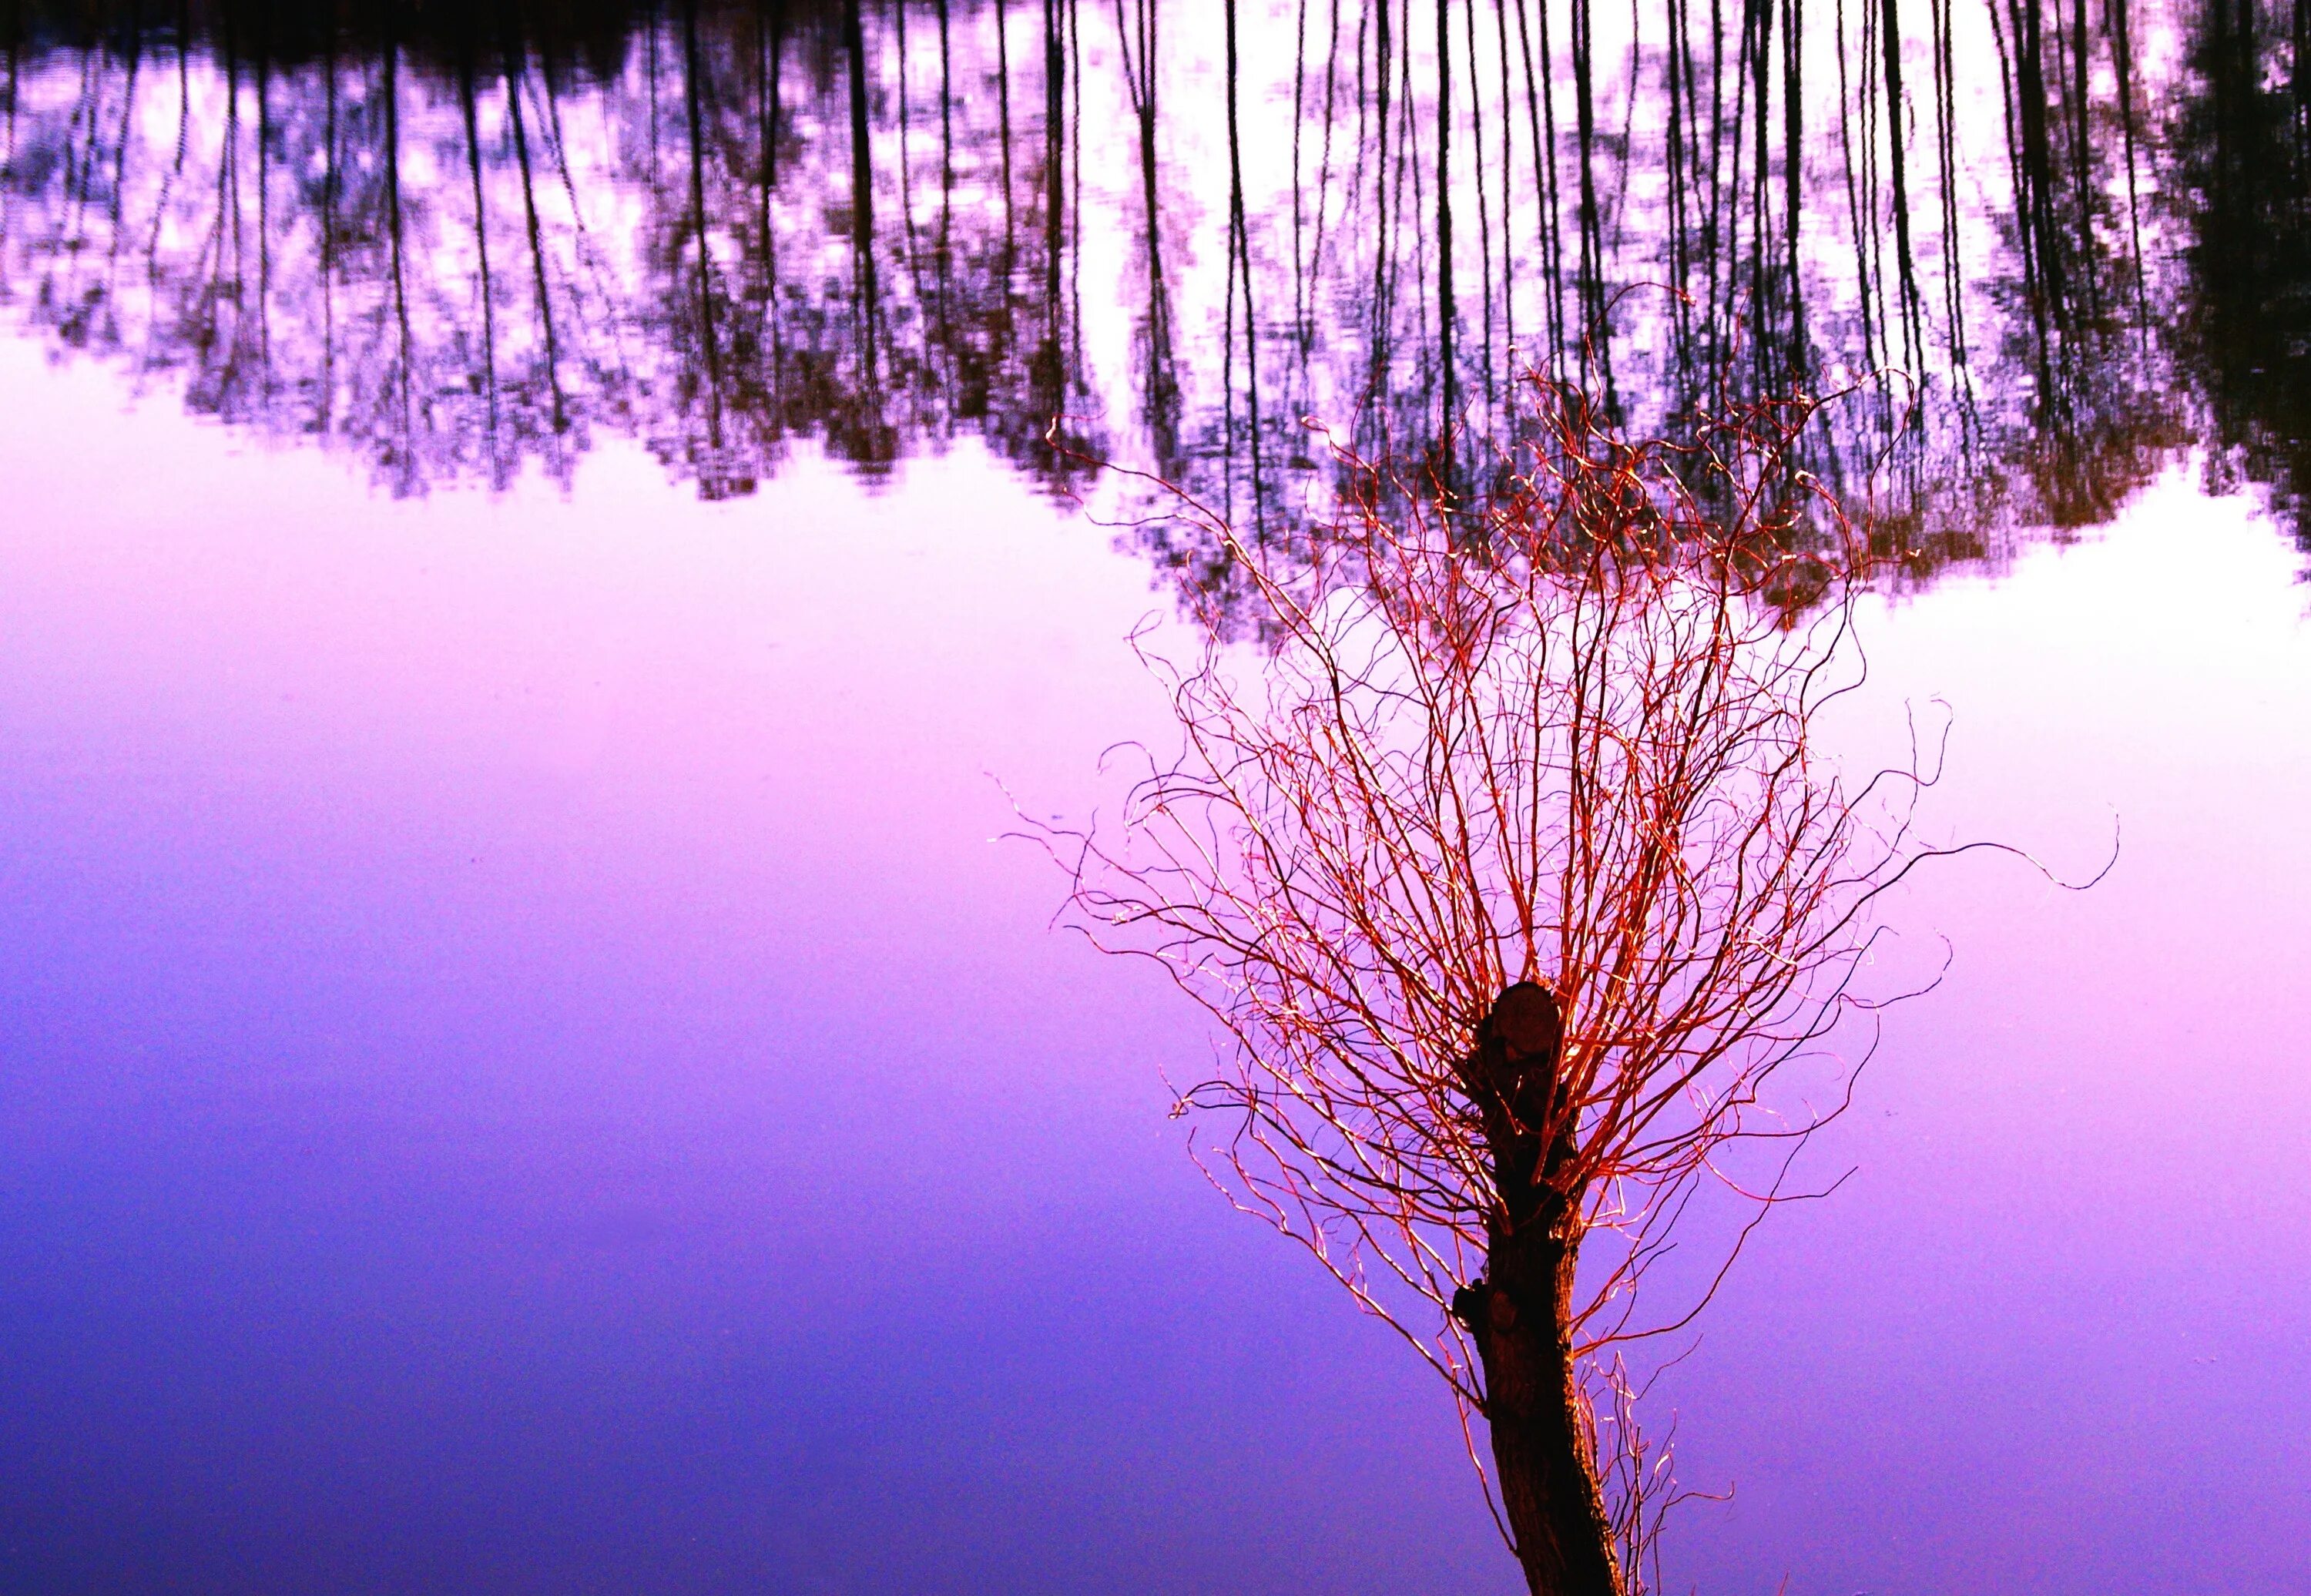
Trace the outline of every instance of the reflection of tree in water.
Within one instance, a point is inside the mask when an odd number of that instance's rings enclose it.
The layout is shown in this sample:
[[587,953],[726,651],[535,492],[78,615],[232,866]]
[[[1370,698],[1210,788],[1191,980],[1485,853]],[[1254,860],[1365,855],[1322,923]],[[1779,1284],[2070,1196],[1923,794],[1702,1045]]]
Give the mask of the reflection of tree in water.
[[[1080,410],[1065,196],[1042,131],[1052,104],[1021,94],[999,139],[955,139],[953,85],[911,83],[893,70],[902,42],[868,27],[856,3],[827,15],[652,13],[601,30],[520,31],[514,12],[459,13],[448,34],[400,38],[388,12],[352,38],[266,33],[263,10],[202,13],[191,51],[176,49],[177,30],[121,30],[70,50],[39,34],[13,58],[6,284],[63,343],[124,357],[139,374],[178,374],[194,409],[283,432],[326,434],[361,449],[397,492],[469,475],[502,484],[529,458],[564,477],[595,427],[630,431],[710,496],[743,491],[804,434],[869,475],[966,430],[1055,484],[1077,468],[1042,436],[1052,413]],[[891,153],[887,127],[928,91],[932,127],[945,129],[925,216],[916,138]]]
[[2187,100],[2177,121],[2184,180],[2195,198],[2185,255],[2194,289],[2179,332],[2184,361],[2206,406],[2213,469],[2223,486],[2247,481],[2267,490],[2274,510],[2311,550],[2311,16],[2299,3],[2274,18],[2262,18],[2246,0],[2208,0],[2193,41],[2200,92]]
[[[1057,492],[1077,492],[1093,456],[1147,466],[1243,524],[1287,538],[1322,482],[1312,415],[1367,458],[1435,458],[1443,480],[1472,493],[1512,377],[1526,363],[1565,372],[1647,432],[1744,394],[1856,387],[1820,425],[1809,466],[1875,515],[1876,536],[1922,577],[1954,560],[1997,559],[2019,532],[2097,525],[2185,444],[2197,390],[2226,458],[2295,514],[2299,444],[2301,109],[2289,29],[2208,0],[2188,63],[2144,64],[2153,29],[2122,0],[1756,0],[1710,8],[1669,0],[1609,14],[1589,0],[1308,0],[1196,14],[1151,0],[842,0],[754,6],[719,0],[339,11],[337,25],[270,4],[46,8],[11,0],[1,288],[56,339],[180,381],[192,406],[241,424],[337,440],[398,492],[536,468],[563,479],[600,429],[632,434],[710,496],[744,493],[806,440],[868,476],[968,436]],[[1173,523],[1139,536],[1187,581],[1224,580],[1224,554]]]

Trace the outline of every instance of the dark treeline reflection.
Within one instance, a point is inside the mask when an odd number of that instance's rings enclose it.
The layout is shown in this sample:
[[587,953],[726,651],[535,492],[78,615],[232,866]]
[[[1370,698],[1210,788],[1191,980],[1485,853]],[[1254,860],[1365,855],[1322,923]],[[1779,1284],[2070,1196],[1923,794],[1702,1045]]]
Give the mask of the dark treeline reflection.
[[[967,435],[1057,492],[1083,489],[1094,458],[1145,467],[1282,535],[1323,482],[1313,417],[1365,453],[1451,459],[1498,432],[1513,373],[1532,365],[1578,379],[1629,427],[1660,431],[1729,395],[1852,389],[1813,432],[1811,467],[1873,506],[1879,538],[1918,572],[2000,554],[2018,536],[2093,526],[2183,449],[2203,444],[2223,480],[2258,484],[2298,529],[2311,484],[2310,17],[2238,0],[2147,16],[2115,0],[828,0],[821,4],[292,5],[285,0],[0,1],[7,9],[0,292],[52,339],[179,382],[196,410],[357,452],[396,493],[536,469],[560,480],[603,429],[632,434],[707,495],[743,494],[803,444],[873,475]],[[1211,554],[1149,531],[1149,550],[1199,579]]]

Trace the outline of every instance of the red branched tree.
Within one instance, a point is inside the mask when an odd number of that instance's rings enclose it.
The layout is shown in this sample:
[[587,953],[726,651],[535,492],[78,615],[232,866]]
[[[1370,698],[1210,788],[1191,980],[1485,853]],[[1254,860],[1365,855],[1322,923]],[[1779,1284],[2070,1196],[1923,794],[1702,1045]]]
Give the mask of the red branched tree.
[[[1180,1099],[1206,1125],[1199,1156],[1234,1200],[1304,1245],[1365,1307],[1399,1330],[1488,1428],[1496,1515],[1534,1592],[1618,1596],[1644,1586],[1666,1463],[1632,1428],[1618,1346],[1690,1320],[1714,1280],[1672,1313],[1639,1321],[1633,1293],[1697,1190],[1720,1179],[1754,1206],[1740,1234],[1779,1199],[1790,1154],[1844,1103],[1844,1065],[1827,1110],[1793,1112],[1767,1100],[1774,1077],[1867,1005],[1854,990],[1872,902],[1925,857],[1908,820],[1923,777],[1914,766],[1853,781],[1816,746],[1819,711],[1862,679],[1851,627],[1858,544],[1835,501],[1792,460],[1802,406],[1757,407],[1720,418],[1685,448],[1616,440],[1560,388],[1533,384],[1533,433],[1472,508],[1417,479],[1341,457],[1346,490],[1324,528],[1283,567],[1210,517],[1244,576],[1257,644],[1211,642],[1184,664],[1138,641],[1169,688],[1185,747],[1138,781],[1119,827],[1046,835],[1073,873],[1075,914],[1100,946],[1157,957],[1232,1040],[1223,1071]],[[1724,1172],[1737,1138],[1766,1143],[1765,1180],[1745,1186]]]

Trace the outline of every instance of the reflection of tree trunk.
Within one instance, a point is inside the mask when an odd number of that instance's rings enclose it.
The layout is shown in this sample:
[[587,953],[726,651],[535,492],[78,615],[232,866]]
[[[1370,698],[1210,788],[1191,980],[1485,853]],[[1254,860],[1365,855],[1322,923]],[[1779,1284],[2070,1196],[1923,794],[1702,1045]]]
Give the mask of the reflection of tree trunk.
[[316,430],[326,434],[331,428],[334,402],[336,354],[334,300],[337,236],[336,211],[339,182],[337,153],[338,103],[336,36],[335,29],[327,31],[322,65],[324,75],[324,169],[320,185],[319,250],[319,283],[323,326],[322,372],[317,397]]
[[[1502,343],[1505,353],[1515,348],[1515,277],[1511,229],[1513,198],[1513,111],[1505,14],[1500,0],[1494,0],[1494,17],[1499,80],[1500,162],[1496,180],[1500,194]],[[1487,291],[1487,316],[1486,367],[1488,401],[1492,400],[1495,371],[1491,350],[1491,291],[1488,281]],[[1475,45],[1473,30],[1470,34],[1472,81],[1472,103]],[[1467,0],[1472,31],[1475,0]]]
[[763,249],[767,254],[771,240],[771,196],[778,187],[778,142],[780,138],[785,13],[783,5],[771,4],[757,11],[757,55],[758,137],[760,169],[760,224]]
[[494,324],[493,274],[489,253],[485,192],[478,135],[478,121],[471,36],[461,37],[458,78],[459,98],[467,149],[483,324],[483,346],[486,409],[485,447],[493,486],[501,478],[499,397],[494,361]]
[[[243,249],[240,222],[238,74],[240,63],[229,9],[222,30],[224,82],[225,111],[216,194],[214,227],[217,241],[215,268],[218,277],[230,284],[228,291],[237,313],[241,299]],[[224,252],[229,244],[232,257],[229,276],[224,263]]]
[[[2090,260],[2094,247],[2092,230],[2094,186],[2091,172],[2089,85],[2089,55],[2086,0],[2072,0],[2072,83],[2065,98],[2071,136],[2074,171],[2073,187],[2078,200],[2077,235],[2081,260]],[[2098,273],[2090,268],[2080,275],[2090,317],[2100,318]]]
[[1708,199],[1702,221],[1701,252],[1708,271],[1705,305],[1710,309],[1706,330],[1711,341],[1709,368],[1722,375],[1724,363],[1725,330],[1731,319],[1722,308],[1721,287],[1727,301],[1731,295],[1730,249],[1721,247],[1734,227],[1729,214],[1729,179],[1719,156],[1726,143],[1724,110],[1725,68],[1723,0],[1710,0],[1710,72],[1708,134],[1713,157],[1708,170]]
[[[190,127],[189,56],[191,27],[188,0],[180,0],[177,17],[176,54],[179,117],[171,166],[160,185],[146,248],[148,283],[158,277],[161,239],[175,180],[181,172],[187,154]],[[15,26],[13,22],[10,45],[9,154],[13,161],[15,144],[14,124],[17,92]],[[6,232],[5,205],[8,186],[0,184],[0,238]]]
[[1905,101],[1901,74],[1901,36],[1897,15],[1897,0],[1881,0],[1882,18],[1880,38],[1885,70],[1888,158],[1896,232],[1898,288],[1909,359],[1917,359],[1923,347],[1905,174],[1905,147],[1902,117]]
[[1572,0],[1573,48],[1580,178],[1580,275],[1583,310],[1583,373],[1600,389],[1608,414],[1618,412],[1609,358],[1610,334],[1603,279],[1603,245],[1594,171],[1596,135],[1593,90],[1593,28],[1590,0]]
[[1178,389],[1174,374],[1169,298],[1162,250],[1156,158],[1157,83],[1156,61],[1160,0],[1134,0],[1131,22],[1127,23],[1123,0],[1116,0],[1117,21],[1129,95],[1137,123],[1148,295],[1146,415],[1158,471],[1168,476],[1175,474],[1178,458]]
[[779,183],[779,146],[781,131],[783,57],[786,10],[784,4],[774,0],[757,10],[758,132],[760,167],[758,177],[758,247],[762,260],[763,344],[768,351],[769,414],[777,417],[783,365],[777,239],[773,222],[772,198]]
[[921,296],[920,276],[917,257],[918,229],[914,219],[911,172],[911,114],[909,91],[911,54],[906,28],[906,4],[893,5],[890,14],[894,43],[898,120],[898,191],[902,225],[899,239],[900,256],[906,266],[919,303]]
[[1802,126],[1802,6],[1799,0],[1783,0],[1783,32],[1784,126],[1783,131],[1784,163],[1783,232],[1787,295],[1788,379],[1794,385],[1802,376],[1808,354],[1801,267],[1801,232],[1804,144]]
[[1552,54],[1546,0],[1539,6],[1539,71],[1536,73],[1526,0],[1515,0],[1521,56],[1526,86],[1527,109],[1538,180],[1539,241],[1544,262],[1547,285],[1546,310],[1548,339],[1552,352],[1563,349],[1565,338],[1563,284]]
[[1388,182],[1391,98],[1391,33],[1390,0],[1380,0],[1375,8],[1374,55],[1376,100],[1372,130],[1374,187],[1373,277],[1367,309],[1369,355],[1366,400],[1377,403],[1386,393],[1390,362],[1391,304],[1388,292],[1393,214],[1389,204]]
[[[17,154],[17,120],[22,91],[21,60],[22,28],[22,0],[10,0],[5,49],[7,84],[5,127],[6,161],[13,167]],[[0,242],[9,237],[13,184],[0,182]],[[184,41],[188,36],[189,29],[180,29],[179,52],[180,85],[184,79]],[[159,225],[156,218],[154,231],[157,240]]]
[[1062,227],[1066,205],[1065,174],[1065,63],[1059,0],[1044,0],[1044,153],[1046,251],[1044,264],[1047,336],[1052,340],[1055,354],[1059,336]]
[[1442,396],[1439,439],[1450,432],[1457,410],[1454,282],[1449,155],[1452,117],[1450,0],[1436,0],[1437,113],[1436,222],[1438,231],[1438,290],[1439,329],[1438,353]]
[[257,297],[260,403],[270,384],[270,355],[269,320],[270,274],[269,146],[271,140],[271,9],[269,4],[260,4],[255,93],[257,98],[257,168],[258,206],[258,283]]
[[1303,165],[1307,59],[1307,0],[1296,0],[1291,118],[1292,313],[1291,334],[1295,348],[1301,353],[1301,371],[1305,371],[1308,269],[1304,249],[1305,221]]
[[1070,209],[1077,222],[1068,238],[1066,274],[1068,300],[1067,310],[1067,372],[1071,394],[1081,394],[1080,378],[1086,368],[1083,344],[1082,283],[1081,260],[1076,248],[1084,238],[1080,221],[1086,214],[1084,193],[1085,165],[1082,144],[1084,75],[1079,0],[1062,0],[1061,7],[1066,22],[1069,65],[1068,84],[1071,100],[1066,125],[1071,189]]
[[541,219],[536,205],[535,182],[522,100],[527,71],[521,46],[514,30],[506,26],[501,39],[503,80],[508,107],[510,135],[514,147],[524,206],[525,224],[533,268],[533,288],[543,336],[553,429],[557,435],[568,430],[566,406],[561,383],[558,342],[545,261]]
[[1687,0],[1666,0],[1668,39],[1665,50],[1668,106],[1664,144],[1668,201],[1669,249],[1671,285],[1681,292],[1670,300],[1679,370],[1684,387],[1690,391],[1692,372],[1691,240],[1688,218],[1695,160],[1689,155],[1692,116],[1692,67]]
[[1033,420],[1048,424],[1056,423],[1066,406],[1066,352],[1062,291],[1067,205],[1067,67],[1062,0],[1043,0],[1043,81],[1042,333],[1030,361],[1029,379]]
[[[126,176],[144,43],[142,28],[131,30],[128,36],[122,107],[116,135],[115,169],[111,182],[112,194],[108,223],[106,287],[109,297],[124,231],[124,205],[128,185]],[[13,101],[15,87],[12,80],[8,90]]]
[[[2051,195],[2052,163],[2045,126],[2046,92],[2042,72],[2040,0],[2008,0],[2013,31],[2011,79],[2001,72],[2008,109],[2007,120],[2016,209],[2016,228],[2032,326],[2041,396],[2050,393],[2053,386],[2049,322],[2051,314],[2058,314],[2063,297],[2062,269],[2054,228]],[[1998,22],[1998,7],[1991,9],[1994,26]]]
[[[2150,318],[2138,196],[2136,120],[2132,84],[2133,69],[2128,0],[2108,0],[2108,25],[2112,39],[2126,175],[2129,230],[2139,323],[2147,338]],[[2294,0],[2295,42],[2292,66],[2298,119],[2298,153],[2299,161],[2307,114],[2307,92],[2311,92],[2311,33],[2306,33],[2311,13],[2303,0]],[[1945,251],[1954,259],[1956,251]]]
[[395,379],[399,398],[399,434],[395,444],[400,458],[401,488],[406,491],[416,483],[412,370],[413,341],[406,294],[404,254],[404,222],[399,171],[397,40],[389,35],[385,44],[383,69],[384,129],[384,178],[388,221],[391,284],[397,338]]
[[1008,286],[1016,253],[1013,202],[1013,135],[1011,127],[1007,40],[1007,15],[1006,0],[995,0],[1000,181],[1003,199],[1004,235],[1003,273],[1007,307],[1009,301]]
[[867,407],[879,412],[879,367],[876,339],[879,287],[874,245],[873,179],[861,0],[845,0],[842,13],[842,36],[848,67],[849,101],[852,164],[852,237],[856,290],[858,297],[857,330],[860,342],[860,381]]
[[1853,97],[1849,74],[1845,8],[1844,0],[1837,0],[1835,14],[1840,106],[1848,110],[1839,118],[1839,137],[1849,224],[1853,236],[1856,284],[1864,367],[1874,367],[1878,360],[1878,337],[1873,302],[1876,293],[1868,222],[1870,213],[1864,209],[1863,188],[1857,177],[1854,157]]
[[[1968,363],[1960,255],[1958,197],[1960,182],[1955,137],[1957,95],[1951,13],[1954,0],[1930,0],[1930,22],[1933,35],[1933,74],[1935,84],[1945,308],[1951,357],[1962,384],[1971,380],[1964,373]],[[2130,71],[2123,44],[2120,56],[2123,100],[2126,95],[2125,74]],[[2132,211],[2132,161],[2131,123],[2129,149],[2130,215]],[[2123,26],[2124,0],[2114,0]]]
[[1578,1250],[1580,1197],[1571,1170],[1578,1123],[1556,1077],[1564,1032],[1555,999],[1537,985],[1521,981],[1504,993],[1479,1030],[1478,1045],[1462,1068],[1462,1083],[1482,1120],[1499,1208],[1489,1221],[1484,1278],[1457,1292],[1452,1308],[1475,1339],[1484,1376],[1483,1414],[1490,1429],[1500,1495],[1513,1545],[1534,1596],[1620,1596],[1622,1583],[1592,1451],[1588,1414],[1574,1381],[1571,1324]]
[[[1240,60],[1237,31],[1237,0],[1223,0],[1226,85],[1226,111],[1230,182],[1229,221],[1231,275],[1240,272],[1244,316],[1251,501],[1255,530],[1262,528],[1262,484],[1261,431],[1258,368],[1258,336],[1242,163],[1239,104]],[[1232,408],[1232,379],[1223,404]],[[1233,337],[1224,332],[1224,338],[1232,351]]]
[[851,147],[851,215],[854,267],[859,276],[863,301],[871,305],[876,296],[872,177],[868,93],[860,0],[845,0],[842,13],[842,37],[848,72],[849,114]]
[[707,391],[709,444],[718,452],[723,446],[721,375],[703,180],[703,128],[702,102],[707,89],[699,57],[695,0],[685,0],[684,10],[684,69],[693,244],[697,254],[694,276]]
[[941,135],[940,152],[940,218],[936,246],[941,336],[946,336],[947,299],[950,280],[953,194],[956,180],[954,161],[953,109],[955,103],[950,20],[948,0],[937,0],[936,15],[938,36]]
[[1750,176],[1751,220],[1749,267],[1751,315],[1762,323],[1771,305],[1771,286],[1766,275],[1766,235],[1770,209],[1768,178],[1773,0],[1747,0],[1742,50],[1752,69],[1754,150]]

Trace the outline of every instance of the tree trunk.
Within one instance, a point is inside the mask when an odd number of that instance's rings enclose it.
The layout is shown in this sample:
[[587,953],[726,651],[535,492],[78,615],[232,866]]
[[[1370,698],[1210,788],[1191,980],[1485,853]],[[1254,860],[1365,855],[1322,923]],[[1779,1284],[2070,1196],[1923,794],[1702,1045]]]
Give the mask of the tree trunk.
[[1537,1227],[1496,1237],[1489,1253],[1487,1279],[1460,1293],[1454,1306],[1473,1331],[1485,1376],[1484,1415],[1488,1424],[1500,1495],[1515,1550],[1534,1596],[1622,1596],[1622,1583],[1573,1370],[1568,1321],[1577,1249]]
[[1566,1084],[1558,1078],[1564,1029],[1555,996],[1535,983],[1520,981],[1504,991],[1478,1031],[1478,1046],[1462,1068],[1462,1081],[1482,1121],[1500,1203],[1490,1221],[1484,1277],[1456,1292],[1452,1311],[1472,1332],[1484,1377],[1483,1413],[1490,1428],[1498,1486],[1513,1547],[1533,1596],[1623,1596],[1623,1583],[1573,1367],[1571,1322],[1583,1199],[1576,1156],[1578,1115]]

